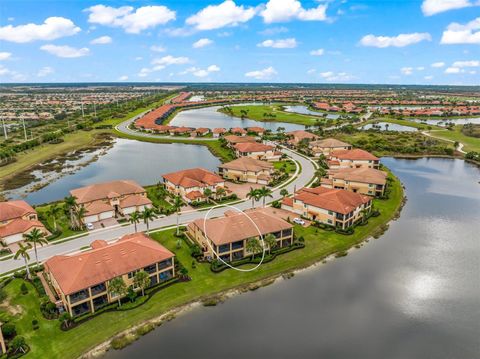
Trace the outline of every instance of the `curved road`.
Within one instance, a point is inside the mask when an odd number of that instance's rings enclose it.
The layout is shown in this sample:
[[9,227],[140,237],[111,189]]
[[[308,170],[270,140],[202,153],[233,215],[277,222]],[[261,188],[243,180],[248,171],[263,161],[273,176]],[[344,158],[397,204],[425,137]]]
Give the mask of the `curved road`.
[[[119,225],[89,232],[87,235],[61,243],[51,245],[37,248],[39,260],[42,262],[55,255],[64,254],[77,251],[81,248],[87,246],[96,239],[113,240],[130,233],[134,233],[134,226],[130,224],[121,226]],[[315,173],[317,167],[316,163],[309,159],[304,157],[293,151],[283,147],[282,151],[300,164],[301,168],[295,179],[284,187],[292,194],[294,190],[308,185],[311,181]],[[157,219],[150,223],[150,230],[176,225],[176,214]],[[0,273],[4,273],[20,268],[24,266],[23,260],[19,258],[18,260],[10,259],[0,261]],[[196,219],[204,217],[207,211],[200,211],[195,210],[191,211],[182,212],[179,217],[179,223],[184,224],[188,223]],[[160,137],[149,133],[138,133],[129,129],[127,125],[136,119],[136,117],[122,123],[116,127],[119,131],[129,134],[141,135],[143,137],[159,138]],[[221,216],[229,207],[220,207],[211,211],[209,217]],[[235,207],[241,210],[251,208],[251,200],[246,200],[236,204]],[[273,189],[273,196],[272,201],[280,199],[279,188]],[[139,231],[146,231],[146,226],[142,223],[137,225]],[[36,259],[32,249],[30,254],[31,258],[31,264]],[[257,207],[261,206],[261,201],[254,204]]]

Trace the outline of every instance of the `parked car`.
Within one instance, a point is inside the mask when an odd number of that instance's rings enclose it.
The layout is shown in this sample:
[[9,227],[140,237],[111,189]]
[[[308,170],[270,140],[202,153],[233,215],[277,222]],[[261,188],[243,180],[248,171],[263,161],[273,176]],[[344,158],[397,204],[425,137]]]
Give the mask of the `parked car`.
[[87,222],[86,227],[88,230],[93,230],[94,228],[94,227],[93,223],[88,223]]
[[303,226],[304,224],[305,226],[305,221],[300,218],[294,218],[293,221],[295,223]]

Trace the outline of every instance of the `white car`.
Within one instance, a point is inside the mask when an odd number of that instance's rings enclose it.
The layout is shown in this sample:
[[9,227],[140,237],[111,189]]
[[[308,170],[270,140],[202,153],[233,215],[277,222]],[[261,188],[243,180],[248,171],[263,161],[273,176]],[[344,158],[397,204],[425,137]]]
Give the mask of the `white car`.
[[94,229],[94,225],[92,223],[88,223],[87,222],[86,227],[88,230],[93,230]]
[[294,218],[293,221],[295,223],[303,226],[304,224],[305,226],[305,221],[300,218]]

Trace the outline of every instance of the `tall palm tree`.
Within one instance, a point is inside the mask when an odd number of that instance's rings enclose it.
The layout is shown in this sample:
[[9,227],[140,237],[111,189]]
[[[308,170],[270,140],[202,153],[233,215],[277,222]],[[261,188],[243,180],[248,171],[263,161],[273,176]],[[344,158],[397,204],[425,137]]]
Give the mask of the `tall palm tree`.
[[183,202],[179,196],[176,196],[173,203],[173,207],[176,213],[176,223],[177,227],[176,234],[179,235],[179,218],[180,210],[183,204]]
[[142,294],[143,297],[145,289],[149,287],[151,283],[151,279],[148,274],[148,273],[143,270],[137,272],[134,276],[134,284],[136,287],[141,288]]
[[141,212],[141,217],[146,225],[147,227],[147,233],[149,236],[149,222],[154,220],[154,219],[158,218],[158,216],[155,209],[146,207],[142,213]]
[[123,277],[116,277],[109,281],[108,286],[108,290],[111,296],[117,296],[118,304],[120,307],[121,305],[121,297],[123,297],[127,292],[127,288],[126,284],[122,278]]
[[254,189],[251,187],[250,186],[250,191],[246,194],[247,198],[251,199],[252,203],[252,208],[254,207],[254,203],[255,199],[257,202],[259,199],[259,191],[258,189]]
[[226,192],[225,188],[221,187],[217,187],[216,190],[216,195],[218,199],[218,197],[222,198],[226,193]]
[[77,228],[79,229],[83,229],[84,226],[83,219],[85,216],[87,212],[86,208],[84,206],[80,206],[75,209],[76,220],[78,225]]
[[52,218],[53,220],[53,222],[54,230],[57,231],[57,216],[61,213],[62,209],[62,207],[57,204],[52,204],[49,208],[48,213],[47,211],[48,216]]
[[69,212],[70,220],[70,224],[73,229],[75,226],[75,209],[77,208],[78,204],[75,197],[71,196],[67,196],[69,197],[65,197],[64,201],[66,210]]
[[136,234],[137,230],[137,224],[140,222],[141,216],[140,212],[136,211],[132,213],[131,213],[129,218],[129,222],[132,224],[134,224],[135,232]]
[[255,255],[255,254],[262,250],[262,247],[258,239],[253,237],[247,240],[246,246],[246,250],[251,253],[252,253],[252,261]]
[[36,260],[36,264],[38,268],[39,265],[37,249],[37,244],[43,246],[44,244],[48,244],[48,242],[46,238],[45,237],[45,233],[37,228],[34,228],[33,230],[26,234],[24,234],[25,242],[29,243],[31,245],[33,244]]
[[272,192],[271,189],[268,188],[264,186],[258,190],[259,196],[259,197],[263,199],[263,207],[265,207],[266,197],[269,197],[273,198]]
[[207,198],[207,202],[208,204],[213,193],[211,189],[207,188],[203,191],[204,196]]
[[26,271],[27,273],[27,278],[30,279],[30,272],[28,262],[30,260],[30,256],[28,252],[31,248],[32,248],[30,244],[25,245],[21,243],[19,243],[19,248],[15,254],[13,259],[19,259],[17,258],[22,257],[24,259]]
[[264,239],[265,245],[266,243],[268,247],[268,251],[270,255],[272,248],[274,248],[277,244],[277,242],[275,236],[271,233],[270,233],[266,235]]
[[280,194],[282,197],[286,197],[288,194],[288,190],[284,188],[280,190]]

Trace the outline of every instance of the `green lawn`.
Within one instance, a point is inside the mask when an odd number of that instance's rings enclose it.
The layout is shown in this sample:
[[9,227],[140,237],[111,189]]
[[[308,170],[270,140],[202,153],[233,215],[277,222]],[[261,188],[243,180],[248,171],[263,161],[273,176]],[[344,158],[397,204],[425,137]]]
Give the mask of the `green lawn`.
[[167,197],[167,193],[166,191],[163,187],[163,185],[158,186],[156,185],[150,185],[152,186],[147,186],[143,187],[145,188],[147,192],[147,196],[152,202],[155,207],[160,208],[172,208],[171,204],[165,200],[166,195]]
[[[29,285],[30,293],[24,297],[19,294],[20,280],[15,280],[7,286],[7,292],[12,305],[18,305],[21,312],[15,316],[19,334],[24,336],[32,349],[26,358],[75,358],[91,348],[120,332],[144,321],[160,315],[171,308],[245,284],[279,275],[283,272],[310,265],[333,253],[346,250],[363,240],[381,227],[390,220],[401,203],[403,192],[399,182],[395,181],[392,187],[391,198],[387,201],[375,200],[375,207],[381,211],[380,217],[370,218],[367,225],[356,227],[354,235],[346,236],[313,228],[295,227],[295,235],[305,237],[306,248],[283,254],[271,262],[261,265],[259,270],[241,273],[233,270],[227,270],[217,274],[211,272],[208,264],[198,264],[192,269],[192,258],[185,242],[179,250],[176,246],[177,239],[173,236],[174,230],[163,231],[152,234],[153,238],[176,253],[177,257],[189,271],[192,281],[175,284],[162,290],[151,299],[139,308],[126,311],[104,313],[67,332],[61,331],[57,320],[50,321],[43,319],[38,309],[38,299]],[[31,320],[35,317],[40,321],[40,329],[33,331],[31,327]]]
[[446,129],[430,131],[429,133],[433,136],[444,139],[461,142],[464,146],[463,150],[467,152],[473,151],[480,152],[480,138],[478,138],[467,136],[461,132],[463,125],[456,125],[453,130],[448,130]]
[[296,167],[295,162],[294,162],[290,160],[284,160],[286,161],[281,161],[273,162],[274,167],[276,170],[280,170],[282,168],[285,170],[283,171],[289,175],[295,173]]
[[[319,121],[326,121],[321,116],[320,111],[318,116],[308,115],[286,112],[281,110],[281,105],[249,105],[233,106],[229,107],[232,111],[231,113],[222,109],[220,111],[227,114],[232,114],[237,117],[242,117],[242,110],[247,111],[247,115],[245,117],[253,120],[265,122],[271,121],[293,123],[303,125],[315,125]],[[266,116],[266,114],[271,114],[275,116]]]
[[[54,239],[56,240],[68,237],[82,233],[87,231],[75,231],[70,228],[70,221],[69,216],[65,214],[63,209],[56,219],[57,226],[58,230],[59,228],[63,233]],[[54,231],[54,224],[53,217],[48,214],[51,204],[45,204],[47,205],[37,206],[35,208],[39,216],[39,218],[46,226],[50,231]],[[63,208],[64,204],[62,201],[57,204]]]

